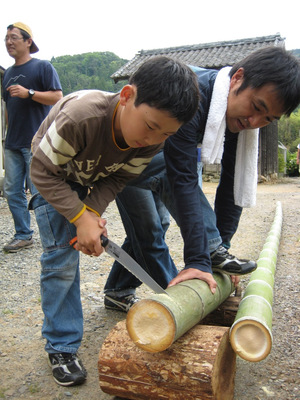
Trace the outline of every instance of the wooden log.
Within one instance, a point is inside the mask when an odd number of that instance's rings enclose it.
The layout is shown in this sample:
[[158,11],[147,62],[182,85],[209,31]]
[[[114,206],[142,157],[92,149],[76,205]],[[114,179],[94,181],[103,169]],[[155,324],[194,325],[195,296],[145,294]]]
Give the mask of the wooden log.
[[100,387],[106,393],[128,399],[139,400],[232,400],[234,393],[234,382],[236,367],[236,356],[229,343],[229,328],[221,327],[197,325],[175,342],[172,347],[160,353],[152,353],[146,352],[136,346],[130,338],[126,329],[125,321],[121,321],[111,331],[104,342],[99,354],[98,366]]
[[272,335],[272,315],[273,295],[274,277],[282,223],[282,212],[281,203],[277,202],[275,218],[265,244],[260,254],[257,264],[257,269],[252,273],[239,307],[235,320],[230,330],[230,342],[235,352],[242,358],[248,361],[258,362],[266,358],[271,351],[273,338]]
[[167,289],[169,296],[165,294],[154,294],[149,299],[145,299],[140,301],[131,307],[127,315],[127,329],[131,338],[136,345],[144,350],[151,352],[159,352],[164,350],[171,346],[175,341],[221,304],[234,290],[234,286],[229,276],[215,272],[214,277],[218,285],[215,294],[212,294],[207,284],[203,281],[196,279],[185,281]]

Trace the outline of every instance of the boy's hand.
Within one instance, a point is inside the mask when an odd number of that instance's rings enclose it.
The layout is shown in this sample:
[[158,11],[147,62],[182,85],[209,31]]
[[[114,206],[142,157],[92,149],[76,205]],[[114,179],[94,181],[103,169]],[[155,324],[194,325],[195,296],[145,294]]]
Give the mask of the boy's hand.
[[89,255],[98,256],[104,251],[104,249],[101,244],[100,236],[103,234],[107,237],[107,231],[105,227],[107,221],[99,217],[94,213],[90,211],[86,210],[74,223],[77,229],[77,242],[74,247],[76,250],[81,251],[85,254]]

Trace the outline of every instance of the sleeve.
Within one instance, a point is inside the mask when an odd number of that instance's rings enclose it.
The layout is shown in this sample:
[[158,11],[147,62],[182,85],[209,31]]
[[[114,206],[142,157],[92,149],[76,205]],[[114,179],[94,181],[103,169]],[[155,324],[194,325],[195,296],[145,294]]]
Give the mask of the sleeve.
[[195,268],[205,272],[211,272],[211,264],[206,233],[204,228],[203,213],[200,204],[200,193],[198,184],[197,163],[197,133],[199,129],[200,120],[200,113],[198,113],[190,122],[186,124],[173,136],[168,139],[165,144],[164,151],[167,173],[171,186],[177,218],[177,223],[180,228],[184,243],[184,254],[185,268]]
[[[37,139],[35,135],[32,144],[32,148],[33,154],[31,164],[31,178],[33,183],[43,197],[48,202],[60,213],[66,217],[69,221],[73,221],[80,216],[87,206],[79,199],[77,192],[72,190],[70,186],[64,179],[64,171],[61,165],[66,165],[74,157],[76,153],[82,146],[80,142],[81,136],[76,124],[73,124],[71,120],[65,120],[63,129],[66,131],[72,131],[73,142],[71,147],[64,139],[61,130],[59,135],[57,134],[55,121],[53,121],[38,145],[36,143]],[[41,133],[41,127],[40,129],[37,134]]]
[[224,145],[224,150],[221,163],[222,166],[220,180],[216,193],[215,202],[215,211],[217,219],[217,227],[219,230],[223,242],[228,244],[230,247],[230,241],[237,229],[242,211],[242,207],[238,206],[234,204],[234,177],[236,154],[238,135],[226,131]]
[[50,62],[46,61],[43,61],[42,75],[41,77],[43,89],[45,91],[51,91],[61,90],[62,92],[62,88],[59,77],[56,70],[55,69]]

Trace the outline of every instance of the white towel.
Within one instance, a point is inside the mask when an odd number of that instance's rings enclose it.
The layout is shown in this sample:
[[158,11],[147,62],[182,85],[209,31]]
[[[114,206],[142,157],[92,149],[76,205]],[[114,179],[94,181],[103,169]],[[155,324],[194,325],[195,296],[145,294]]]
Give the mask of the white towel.
[[226,126],[226,117],[227,101],[229,90],[229,85],[230,81],[229,74],[231,67],[226,67],[221,69],[217,75],[214,86],[204,134],[203,142],[201,148],[201,159],[203,163],[211,164],[216,163],[220,163],[222,157],[223,149],[224,137]]
[[259,130],[257,129],[242,130],[239,135],[237,146],[235,169],[234,184],[234,196],[235,204],[242,207],[253,207],[256,203],[257,179],[258,174],[257,170],[258,156],[258,144]]
[[[216,78],[212,95],[203,141],[201,148],[201,158],[202,162],[207,164],[220,163],[222,158],[226,125],[226,118],[227,100],[229,91],[230,81],[229,72],[232,67],[225,67],[220,70]],[[243,207],[251,207],[255,205],[256,201],[257,174],[258,138],[258,129],[252,130],[244,130],[239,133],[235,166],[234,187],[234,200],[236,205]]]

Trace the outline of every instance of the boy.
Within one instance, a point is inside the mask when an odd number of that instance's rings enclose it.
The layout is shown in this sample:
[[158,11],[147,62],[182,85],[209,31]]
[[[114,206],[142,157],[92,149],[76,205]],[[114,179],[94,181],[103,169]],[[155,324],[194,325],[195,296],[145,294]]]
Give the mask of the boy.
[[42,332],[47,341],[45,348],[47,352],[55,381],[59,384],[66,386],[80,384],[85,381],[87,373],[76,353],[80,345],[83,333],[83,320],[80,296],[79,261],[79,253],[73,250],[69,243],[72,238],[77,236],[76,249],[86,254],[98,256],[103,252],[100,240],[101,234],[107,234],[105,226],[106,222],[101,216],[107,206],[125,186],[128,181],[138,176],[149,163],[152,157],[162,148],[162,144],[168,137],[176,132],[182,124],[190,120],[196,112],[199,100],[199,91],[195,75],[189,68],[182,64],[165,57],[158,57],[143,64],[118,95],[99,91],[84,91],[70,94],[56,104],[40,127],[33,140],[33,156],[31,168],[31,180],[40,193],[34,195],[31,203],[35,213],[43,246],[41,284],[42,308],[45,316]]

